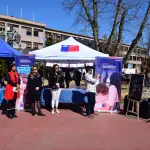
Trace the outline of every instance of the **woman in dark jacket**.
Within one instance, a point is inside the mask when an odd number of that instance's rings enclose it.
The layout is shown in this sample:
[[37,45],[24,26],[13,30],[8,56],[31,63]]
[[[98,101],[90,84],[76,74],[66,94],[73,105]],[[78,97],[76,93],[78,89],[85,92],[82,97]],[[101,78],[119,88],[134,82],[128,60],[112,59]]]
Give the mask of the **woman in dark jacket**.
[[31,104],[32,108],[32,115],[34,116],[36,111],[35,110],[35,102],[37,102],[38,115],[41,116],[45,116],[41,111],[41,105],[40,101],[42,86],[42,80],[39,74],[38,75],[37,67],[33,67],[32,69],[31,67],[31,72],[29,76],[28,77],[28,81],[27,85],[28,89],[29,100]]
[[[57,113],[60,113],[58,109],[59,100],[59,96],[61,91],[60,92],[60,88],[64,88],[64,77],[62,73],[62,72],[59,71],[59,67],[56,63],[53,67],[53,71],[51,75],[50,74],[49,82],[49,86],[52,90],[52,103],[51,101],[52,109],[52,113],[54,116],[55,112]],[[55,111],[54,108],[54,107],[56,107]]]

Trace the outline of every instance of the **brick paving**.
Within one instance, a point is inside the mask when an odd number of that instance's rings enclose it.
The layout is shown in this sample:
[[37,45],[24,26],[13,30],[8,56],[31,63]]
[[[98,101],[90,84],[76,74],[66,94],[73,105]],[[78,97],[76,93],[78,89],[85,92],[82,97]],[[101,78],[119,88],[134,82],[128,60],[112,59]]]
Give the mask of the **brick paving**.
[[114,114],[101,114],[93,119],[88,119],[81,115],[70,110],[61,110],[61,114],[59,115],[52,116],[48,110],[42,110],[47,115],[44,117],[34,116],[34,117],[30,114],[25,112],[21,112],[17,113],[18,118],[11,120],[4,116],[0,115],[0,150],[150,150],[150,144],[149,140],[150,130],[150,124],[145,122],[127,118],[125,116]]

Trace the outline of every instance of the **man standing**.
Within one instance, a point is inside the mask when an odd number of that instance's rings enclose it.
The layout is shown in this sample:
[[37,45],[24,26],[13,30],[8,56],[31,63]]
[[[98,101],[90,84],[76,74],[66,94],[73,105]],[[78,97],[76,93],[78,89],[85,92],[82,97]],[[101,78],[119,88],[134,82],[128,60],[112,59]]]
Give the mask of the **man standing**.
[[87,73],[85,75],[86,89],[88,101],[87,112],[87,117],[92,118],[94,118],[94,112],[95,102],[95,98],[96,94],[95,96],[96,90],[96,82],[99,80],[100,74],[97,74],[96,78],[93,78],[92,75],[92,69],[88,67],[87,69]]

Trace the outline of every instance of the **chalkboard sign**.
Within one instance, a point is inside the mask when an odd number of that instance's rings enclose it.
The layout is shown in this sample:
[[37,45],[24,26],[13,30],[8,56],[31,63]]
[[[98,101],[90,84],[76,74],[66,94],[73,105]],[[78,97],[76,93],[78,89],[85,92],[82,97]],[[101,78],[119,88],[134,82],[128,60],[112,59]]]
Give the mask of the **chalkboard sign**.
[[143,87],[144,75],[133,74],[132,76],[131,74],[130,84],[128,96],[128,98],[133,100],[140,101],[141,100]]

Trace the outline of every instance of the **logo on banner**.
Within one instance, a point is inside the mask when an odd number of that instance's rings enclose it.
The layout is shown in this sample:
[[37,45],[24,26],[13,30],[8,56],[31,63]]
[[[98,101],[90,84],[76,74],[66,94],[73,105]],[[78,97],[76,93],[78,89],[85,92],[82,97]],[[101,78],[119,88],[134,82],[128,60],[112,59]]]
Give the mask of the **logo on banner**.
[[116,66],[112,65],[108,63],[104,63],[102,64],[102,68],[106,69],[104,68],[112,69],[116,69]]
[[16,66],[19,67],[26,67],[24,66],[28,67],[33,66],[35,59],[34,57],[24,56],[19,56],[21,57],[16,57],[16,61],[15,59],[16,63]]
[[79,52],[79,46],[77,45],[62,45],[61,50],[63,52]]
[[24,103],[20,103],[20,107],[24,107]]

